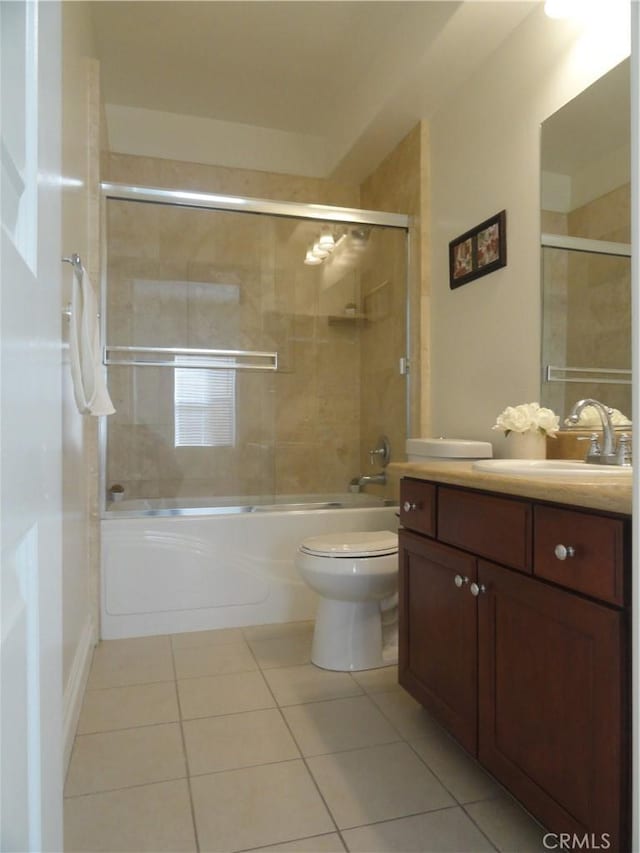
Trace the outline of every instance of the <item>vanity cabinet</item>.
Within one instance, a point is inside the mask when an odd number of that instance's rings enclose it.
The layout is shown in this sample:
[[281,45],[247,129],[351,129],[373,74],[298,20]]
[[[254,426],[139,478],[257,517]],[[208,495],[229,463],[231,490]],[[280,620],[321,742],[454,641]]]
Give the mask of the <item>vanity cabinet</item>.
[[411,506],[420,502],[420,481],[403,479],[401,497],[409,483],[413,500],[400,503],[400,683],[421,703],[552,832],[608,834],[611,850],[626,850],[629,816],[628,609],[629,519],[427,482],[437,524],[429,536],[414,527]]

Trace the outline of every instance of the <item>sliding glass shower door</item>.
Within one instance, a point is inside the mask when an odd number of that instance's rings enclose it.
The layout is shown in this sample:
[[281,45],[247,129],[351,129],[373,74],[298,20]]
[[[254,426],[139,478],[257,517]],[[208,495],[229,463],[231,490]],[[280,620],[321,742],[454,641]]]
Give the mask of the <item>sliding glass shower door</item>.
[[208,497],[214,506],[272,503],[290,495],[344,493],[360,471],[366,446],[382,431],[405,434],[405,378],[398,373],[398,360],[406,354],[406,231],[401,228],[355,224],[108,198],[106,204],[105,338],[109,388],[117,411],[107,422],[105,491],[118,495],[121,486],[126,498],[192,498],[199,504]]

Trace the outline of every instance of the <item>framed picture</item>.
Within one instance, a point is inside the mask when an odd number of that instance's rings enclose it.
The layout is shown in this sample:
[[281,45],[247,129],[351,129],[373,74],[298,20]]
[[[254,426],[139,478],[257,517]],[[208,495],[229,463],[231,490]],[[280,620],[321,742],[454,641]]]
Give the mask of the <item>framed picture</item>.
[[506,228],[506,211],[503,210],[450,242],[449,249],[450,288],[454,289],[506,265],[507,261]]

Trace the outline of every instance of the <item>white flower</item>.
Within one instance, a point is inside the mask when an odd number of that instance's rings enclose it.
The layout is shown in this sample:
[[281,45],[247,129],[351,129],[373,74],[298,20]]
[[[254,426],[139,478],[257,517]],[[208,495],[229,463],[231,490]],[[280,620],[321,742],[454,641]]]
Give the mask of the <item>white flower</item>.
[[[577,426],[601,428],[602,424],[601,418],[598,409],[591,405],[584,407],[581,413],[577,424],[571,424],[567,419],[567,424],[573,426]],[[611,421],[614,426],[629,426],[632,424],[627,417],[617,409],[609,409]]]
[[532,432],[539,432],[544,435],[554,436],[559,428],[559,418],[552,410],[542,407],[536,402],[522,404],[515,407],[508,407],[498,416],[493,429],[503,430],[506,436],[511,432],[521,433]]

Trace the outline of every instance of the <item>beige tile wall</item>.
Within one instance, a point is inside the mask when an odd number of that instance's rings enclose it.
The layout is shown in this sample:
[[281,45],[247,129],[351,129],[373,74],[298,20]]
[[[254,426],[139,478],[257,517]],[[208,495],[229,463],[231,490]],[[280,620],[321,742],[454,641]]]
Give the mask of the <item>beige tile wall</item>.
[[[363,306],[370,319],[363,333],[362,355],[361,448],[360,464],[365,473],[372,471],[368,453],[381,433],[390,438],[393,460],[404,459],[404,446],[407,435],[405,397],[407,380],[399,374],[399,359],[406,354],[406,258],[399,232],[385,232],[372,242],[373,254],[363,275]],[[361,198],[363,208],[408,213],[412,218],[409,239],[412,260],[409,285],[411,297],[411,354],[412,434],[428,434],[428,344],[425,321],[428,310],[428,281],[423,277],[426,267],[422,261],[427,227],[420,212],[426,203],[427,162],[426,149],[428,142],[426,125],[422,122],[410,132],[362,185]]]

